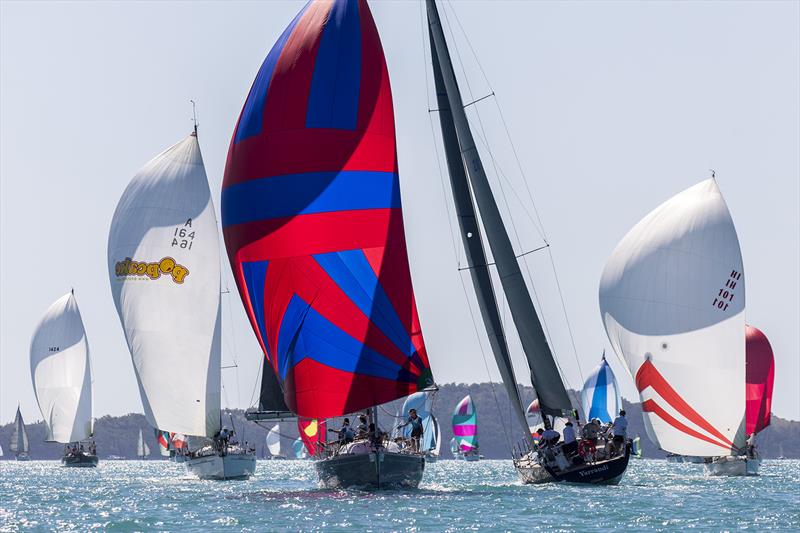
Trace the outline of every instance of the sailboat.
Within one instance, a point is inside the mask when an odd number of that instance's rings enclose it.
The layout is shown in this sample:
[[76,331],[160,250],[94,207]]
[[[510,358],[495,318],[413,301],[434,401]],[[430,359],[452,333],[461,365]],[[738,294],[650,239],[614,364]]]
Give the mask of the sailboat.
[[639,392],[648,436],[662,449],[676,455],[704,458],[710,469],[729,470],[722,464],[739,463],[743,468],[732,469],[746,474],[749,460],[746,455],[746,379],[745,278],[740,246],[732,218],[715,179],[711,178],[688,188],[657,207],[630,230],[613,251],[603,271],[599,291],[601,317],[612,346],[628,365]]
[[584,464],[568,461],[559,448],[540,451],[531,436],[520,396],[500,315],[481,234],[485,232],[485,239],[492,253],[504,294],[528,364],[545,426],[552,426],[552,418],[569,416],[574,410],[547,341],[485,171],[467,118],[435,0],[426,0],[431,54],[439,117],[447,166],[460,232],[481,317],[522,438],[525,444],[523,452],[515,458],[514,464],[521,479],[526,483],[536,483],[555,480],[582,483],[618,483],[627,468],[629,449],[627,445],[623,454],[598,464]]
[[310,419],[305,419],[297,418],[299,437],[304,444],[309,457],[316,457],[318,451],[321,453],[324,447],[327,425],[325,420]]
[[29,445],[28,436],[20,410],[19,405],[18,407],[14,422],[14,426],[9,445],[10,451],[14,453],[16,461],[25,461],[29,460]]
[[757,475],[761,462],[761,458],[755,445],[756,435],[770,425],[771,416],[771,405],[774,380],[774,355],[768,339],[759,329],[750,325],[746,325],[745,337],[746,349],[746,384],[745,433],[748,437],[744,453],[717,457],[705,462],[706,471],[711,475]]
[[145,164],[130,181],[117,206],[110,228],[108,247],[108,267],[112,294],[134,365],[146,418],[151,426],[170,432],[213,440],[185,457],[186,470],[202,479],[236,479],[249,477],[255,472],[256,456],[234,442],[230,429],[222,428],[220,407],[221,375],[220,253],[217,221],[195,127],[192,133]]
[[285,455],[281,453],[281,441],[280,428],[279,424],[275,424],[268,433],[266,437],[266,445],[269,452],[269,458],[273,460],[286,459]]
[[143,460],[147,458],[150,454],[150,450],[147,444],[144,439],[142,430],[140,427],[137,444],[137,457]]
[[92,394],[92,377],[88,343],[85,330],[73,290],[52,303],[35,329],[30,348],[31,374],[37,401],[45,424],[46,432],[45,441],[65,444],[65,453],[62,459],[62,465],[70,467],[96,467],[98,463],[94,442],[90,440],[93,435]]
[[631,453],[632,457],[639,459],[643,458],[643,454],[641,444],[641,440],[638,435],[632,439],[631,444]]
[[[236,126],[229,149],[222,192],[223,232],[234,277],[251,325],[266,358],[265,369],[273,370],[289,410],[302,418],[320,419],[367,411],[370,421],[378,426],[376,406],[434,386],[414,299],[403,229],[392,100],[389,77],[378,33],[365,0],[338,0],[334,2],[312,1],[305,5],[270,50],[255,79]],[[373,438],[325,445],[314,464],[323,487],[417,487],[424,472],[424,454],[388,441],[378,427]]]
[[308,453],[306,449],[305,445],[302,439],[298,437],[292,444],[293,458],[297,460],[303,460],[308,459]]
[[[431,413],[429,427],[426,427],[424,431],[425,441],[428,444],[422,449],[426,450],[425,460],[429,463],[435,462],[439,460],[441,449],[441,431],[439,423],[436,417]],[[428,439],[427,434],[430,433],[430,442]]]
[[476,461],[480,459],[477,430],[477,413],[473,402],[470,395],[466,395],[457,405],[453,413],[452,420],[452,430],[456,440],[457,450],[463,459],[470,461]]
[[612,422],[619,412],[621,405],[618,385],[614,373],[603,355],[600,364],[588,375],[581,392],[581,402],[586,420],[599,419],[604,425]]
[[173,454],[174,450],[171,445],[170,433],[168,432],[156,429],[154,431],[158,446],[159,452],[160,457],[169,457]]

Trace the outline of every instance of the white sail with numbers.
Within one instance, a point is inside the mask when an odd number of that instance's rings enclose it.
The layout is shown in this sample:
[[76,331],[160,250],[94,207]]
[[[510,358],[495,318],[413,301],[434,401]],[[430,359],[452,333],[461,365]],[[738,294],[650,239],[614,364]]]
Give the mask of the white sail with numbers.
[[108,245],[108,266],[112,293],[134,364],[146,416],[150,425],[169,432],[200,436],[213,436],[220,428],[221,353],[220,333],[220,251],[216,216],[196,132],[156,156],[138,171],[125,190],[116,209],[111,226]]
[[650,436],[662,449],[680,455],[717,456],[730,454],[745,445],[745,281],[740,246],[732,218],[715,180],[710,178],[678,194],[647,215],[619,243],[606,264],[601,280],[599,294],[601,316],[611,344],[628,364],[640,394],[647,429]]
[[74,294],[69,292],[54,302],[47,310],[36,328],[31,342],[30,353],[31,374],[37,401],[45,424],[46,432],[45,441],[69,443],[87,439],[93,435],[91,369],[87,337]]

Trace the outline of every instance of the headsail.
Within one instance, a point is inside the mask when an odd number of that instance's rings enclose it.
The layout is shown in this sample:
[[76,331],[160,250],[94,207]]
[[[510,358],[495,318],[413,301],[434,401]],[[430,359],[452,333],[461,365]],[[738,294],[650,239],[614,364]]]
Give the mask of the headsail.
[[288,26],[265,59],[248,96],[230,144],[222,192],[222,215],[225,240],[234,276],[254,332],[283,389],[286,405],[301,417],[334,417],[405,396],[433,384],[414,300],[403,229],[391,91],[384,56],[376,28],[365,0],[310,1]]
[[708,179],[678,194],[651,212],[626,235],[611,254],[601,278],[599,293],[601,317],[612,346],[628,364],[639,391],[649,436],[661,449],[681,455],[717,456],[731,453],[745,445],[745,338],[744,334],[745,282],[740,248],[734,224],[715,180]]
[[71,291],[55,301],[47,310],[35,330],[30,347],[31,374],[37,400],[46,428],[45,440],[66,443],[74,442],[89,438],[93,433],[91,374],[88,343],[83,323],[74,295]]
[[431,424],[432,442],[428,449],[432,451],[436,456],[440,456],[441,446],[441,431],[439,423],[437,418],[433,415],[431,415]]
[[766,336],[760,330],[747,324],[746,329],[746,427],[745,431],[747,435],[760,432],[770,424],[772,398],[774,379],[774,357],[772,348]]
[[112,293],[134,364],[146,417],[150,425],[167,431],[199,436],[212,436],[219,430],[220,420],[221,355],[220,332],[220,259],[218,229],[209,187],[196,135],[192,134],[155,157],[137,172],[122,195],[112,220],[108,245],[108,267]]
[[458,448],[462,452],[469,452],[478,448],[477,426],[477,415],[474,404],[469,394],[459,402],[454,411],[452,419],[452,427]]
[[19,454],[20,453],[29,453],[29,445],[27,432],[24,423],[19,406],[18,407],[14,422],[14,428],[10,439],[9,448],[12,452]]
[[581,401],[584,415],[587,420],[598,418],[601,422],[606,423],[613,421],[620,408],[620,399],[618,386],[613,371],[603,355],[601,362],[586,379],[581,394]]
[[301,438],[298,438],[293,442],[292,447],[295,459],[306,459],[308,456],[305,446]]
[[[529,293],[508,234],[485,172],[467,119],[435,1],[426,0],[428,21],[435,72],[438,64],[442,81],[437,87],[437,93],[445,92],[452,117],[452,126],[443,129],[445,136],[453,142],[452,130],[455,130],[461,159],[473,192],[511,314],[530,368],[532,383],[539,398],[542,412],[548,415],[559,416],[573,409]],[[511,389],[516,387],[513,374],[501,350],[494,351],[520,424],[525,427],[524,413],[517,394]],[[488,331],[501,332],[492,316],[491,305],[486,281],[476,283],[476,292],[482,304],[482,315],[492,323],[486,325]],[[483,261],[478,267],[485,265],[485,257],[475,254],[471,259]],[[466,216],[470,213],[459,208],[459,217]],[[455,148],[448,150],[455,153]]]

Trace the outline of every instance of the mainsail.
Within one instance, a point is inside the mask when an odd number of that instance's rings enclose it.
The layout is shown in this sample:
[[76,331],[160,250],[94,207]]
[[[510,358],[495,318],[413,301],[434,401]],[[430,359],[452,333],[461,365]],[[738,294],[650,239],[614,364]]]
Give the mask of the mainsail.
[[30,347],[31,374],[37,400],[46,428],[45,440],[66,443],[74,442],[89,438],[93,433],[91,371],[88,342],[79,310],[73,293],[69,292],[54,302],[47,310],[35,330]]
[[659,447],[674,454],[697,456],[716,456],[730,454],[745,445],[745,280],[739,243],[733,221],[715,180],[710,178],[678,194],[651,212],[624,237],[612,253],[602,275],[599,292],[601,317],[612,346],[628,365],[639,391],[648,435]]
[[603,355],[600,363],[587,378],[581,392],[581,402],[585,417],[588,421],[597,418],[604,423],[612,422],[620,409],[620,399],[618,387],[613,371]]
[[381,43],[366,0],[336,0],[332,2],[308,2],[279,38],[262,64],[237,123],[229,149],[222,191],[222,218],[225,241],[234,277],[254,332],[271,367],[280,382],[287,406],[300,416],[314,418],[337,416],[403,397],[433,384],[412,289],[402,218],[391,91]]
[[108,267],[112,293],[134,364],[146,417],[150,425],[166,431],[198,436],[213,436],[220,427],[221,348],[220,339],[220,254],[217,222],[197,137],[194,133],[155,157],[137,172],[123,193],[113,217],[108,242]]
[[458,448],[462,452],[469,452],[478,448],[477,428],[477,415],[474,404],[470,395],[466,395],[457,405],[453,413],[452,422],[452,428]]
[[770,344],[766,336],[757,328],[747,325],[746,330],[746,427],[745,431],[747,435],[760,432],[770,424],[772,398],[774,379],[774,355]]
[[146,457],[150,455],[150,451],[149,447],[145,441],[144,438],[142,429],[140,428],[138,437],[137,446],[137,456],[142,458]]
[[[475,287],[484,321],[501,374],[518,420],[522,428],[526,427],[525,417],[507,351],[488,275],[478,271],[488,267],[482,247],[470,241],[480,239],[477,224],[473,221],[474,207],[470,208],[471,200],[462,175],[465,170],[480,213],[487,240],[496,264],[500,280],[530,369],[532,383],[540,401],[540,408],[544,414],[558,416],[573,409],[532,301],[474,141],[463,104],[437,8],[434,0],[426,0],[432,58],[439,105],[447,101],[446,113],[440,115],[451,177],[460,225],[471,268]],[[456,154],[460,154],[460,166]]]
[[14,428],[10,439],[9,448],[11,451],[17,454],[29,452],[29,445],[27,432],[24,423],[19,406],[18,407],[14,422]]

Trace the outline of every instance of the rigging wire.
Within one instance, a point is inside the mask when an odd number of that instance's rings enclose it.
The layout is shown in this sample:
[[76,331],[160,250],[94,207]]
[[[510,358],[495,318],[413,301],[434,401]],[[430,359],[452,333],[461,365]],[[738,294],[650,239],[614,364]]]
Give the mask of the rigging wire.
[[[473,46],[456,13],[451,3],[449,3],[454,18],[464,37],[476,63],[492,95],[510,147],[521,175],[538,224],[533,224],[544,241],[549,244],[526,176],[500,106],[499,101]],[[563,313],[570,338],[577,369],[581,379],[581,386],[583,381],[583,376],[575,341],[552,254],[548,246],[548,252],[552,269],[562,306]],[[475,106],[475,111],[480,129],[486,139],[483,141],[485,145],[495,170],[500,175],[498,167],[488,141],[478,108]],[[527,260],[523,259],[528,277],[540,310],[544,309],[538,297]],[[541,319],[552,350],[556,351],[543,312]],[[511,224],[518,243],[521,247],[519,236],[512,215]],[[500,180],[500,187],[506,207],[510,211],[504,188]],[[558,362],[558,358],[554,358],[563,378],[567,381],[567,377]],[[457,46],[456,53],[463,70],[463,63]],[[472,94],[468,80],[465,75],[468,90],[472,100]],[[512,193],[519,198],[512,185]],[[531,218],[523,203],[521,202],[526,213]],[[449,19],[445,11],[445,17],[449,23]]]
[[[461,271],[457,270],[459,279],[467,304],[476,338],[486,370],[494,400],[499,414],[503,412],[496,394],[494,382],[492,378],[476,319],[468,295],[465,282]],[[422,26],[421,34],[426,81],[426,94],[428,101],[428,106],[430,112],[430,84],[427,68],[426,45],[425,36],[427,35],[422,1],[420,4],[420,10]],[[441,163],[439,159],[439,153],[436,141],[435,130],[433,123],[433,116],[429,111],[428,116],[435,147],[438,169],[443,191],[447,190],[444,184],[444,175]],[[444,199],[448,215],[448,223],[450,225],[455,258],[460,269],[460,255],[457,251],[455,236],[446,193]],[[509,452],[513,452],[513,447],[509,440],[509,435],[503,419],[499,417]],[[431,64],[433,51],[431,49]]]

